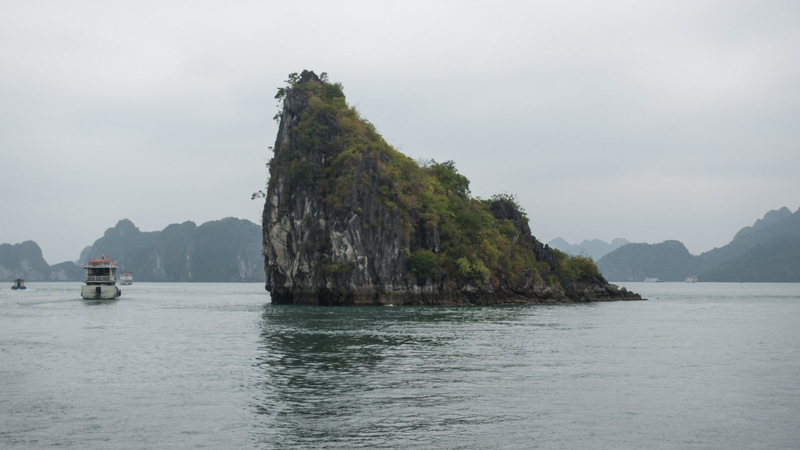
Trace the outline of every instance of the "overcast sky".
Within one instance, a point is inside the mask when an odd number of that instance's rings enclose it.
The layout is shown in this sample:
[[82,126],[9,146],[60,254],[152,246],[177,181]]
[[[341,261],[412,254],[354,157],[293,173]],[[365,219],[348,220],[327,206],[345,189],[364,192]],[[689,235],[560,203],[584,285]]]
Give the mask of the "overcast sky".
[[0,150],[4,161],[0,182],[6,205],[0,216],[0,244],[36,240],[49,264],[78,259],[80,252],[121,219],[130,219],[144,232],[189,220],[200,223],[232,216],[259,223],[264,200],[250,200],[251,194],[266,186],[266,166],[277,130],[275,93],[290,73],[309,69],[342,83],[348,100],[393,146],[412,157],[452,161],[471,182],[473,196],[514,193],[530,218],[533,234],[542,241],[625,238],[634,242],[683,241],[694,255],[728,243],[735,233],[772,209],[800,207],[800,1],[783,1],[403,1],[30,1],[0,1]]

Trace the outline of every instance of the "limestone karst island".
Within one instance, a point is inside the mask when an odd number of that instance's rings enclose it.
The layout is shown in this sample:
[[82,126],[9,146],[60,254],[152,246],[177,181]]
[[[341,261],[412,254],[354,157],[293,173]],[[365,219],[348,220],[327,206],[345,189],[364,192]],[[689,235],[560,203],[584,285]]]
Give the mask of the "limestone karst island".
[[488,305],[528,303],[640,300],[641,296],[606,282],[590,258],[572,257],[544,245],[532,236],[526,215],[511,195],[498,195],[488,199],[471,198],[468,179],[457,172],[454,162],[433,162],[421,165],[388,144],[368,121],[346,103],[341,84],[329,82],[326,75],[307,71],[290,75],[286,86],[279,89],[276,97],[284,106],[276,117],[280,124],[270,165],[263,219],[266,288],[275,304],[344,305]]

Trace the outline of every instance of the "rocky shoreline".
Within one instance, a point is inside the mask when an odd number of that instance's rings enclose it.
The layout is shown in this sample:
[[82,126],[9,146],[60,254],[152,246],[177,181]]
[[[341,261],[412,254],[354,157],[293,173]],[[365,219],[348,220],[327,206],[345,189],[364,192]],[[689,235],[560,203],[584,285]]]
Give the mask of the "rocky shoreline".
[[290,304],[320,306],[490,306],[521,304],[557,304],[624,301],[636,301],[645,300],[640,295],[614,285],[583,284],[571,286],[567,289],[558,289],[548,286],[535,286],[524,292],[515,292],[505,289],[501,290],[485,289],[475,286],[466,286],[457,290],[439,291],[432,288],[415,286],[386,290],[365,289],[358,292],[341,289],[324,288],[309,290],[291,290],[275,289],[272,293],[272,304]]

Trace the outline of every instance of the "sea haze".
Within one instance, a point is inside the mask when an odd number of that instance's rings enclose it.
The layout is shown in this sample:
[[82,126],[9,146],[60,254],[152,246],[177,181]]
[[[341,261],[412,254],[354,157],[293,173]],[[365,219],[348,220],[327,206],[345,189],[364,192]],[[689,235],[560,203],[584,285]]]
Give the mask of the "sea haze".
[[27,291],[0,290],[0,447],[10,449],[45,448],[321,448],[630,448],[667,449],[748,448],[771,449],[795,448],[800,440],[797,418],[800,414],[800,328],[800,284],[631,283],[624,286],[647,297],[648,301],[544,306],[482,307],[390,307],[334,308],[271,305],[261,283],[138,283],[124,287],[119,301],[99,303],[80,300],[80,283],[29,283]]

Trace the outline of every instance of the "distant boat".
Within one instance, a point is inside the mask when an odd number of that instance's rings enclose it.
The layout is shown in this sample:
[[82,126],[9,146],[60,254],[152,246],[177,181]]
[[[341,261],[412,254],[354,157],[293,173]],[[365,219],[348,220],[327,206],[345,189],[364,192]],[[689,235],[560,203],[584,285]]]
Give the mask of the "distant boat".
[[132,273],[128,272],[123,272],[120,276],[120,284],[123,285],[132,285],[133,281]]
[[24,284],[24,280],[20,278],[16,278],[18,279],[15,279],[11,288],[13,290],[24,290],[27,288]]
[[648,278],[644,278],[644,282],[654,283],[661,282],[660,278],[654,277],[646,277]]
[[691,277],[686,277],[685,282],[688,283],[695,283],[698,281],[697,277],[689,276]]
[[96,259],[89,259],[84,268],[86,270],[85,283],[81,290],[81,294],[84,299],[93,299],[102,300],[115,299],[121,297],[121,291],[116,285],[116,273],[117,267],[116,263],[109,259],[107,255],[101,255],[101,257]]

